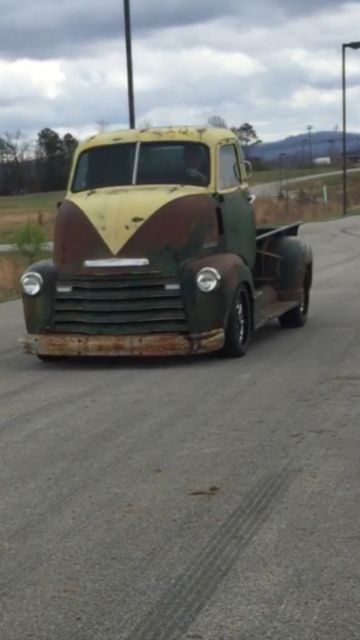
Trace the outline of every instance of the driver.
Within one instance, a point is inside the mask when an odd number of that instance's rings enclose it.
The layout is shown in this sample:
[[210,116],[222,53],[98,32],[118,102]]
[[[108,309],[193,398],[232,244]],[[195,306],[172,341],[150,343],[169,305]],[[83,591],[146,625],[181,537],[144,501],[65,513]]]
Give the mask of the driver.
[[204,167],[204,152],[202,148],[198,145],[190,144],[192,145],[186,145],[184,157],[185,161],[185,175],[193,180],[194,180],[202,185],[208,185],[208,178],[206,174],[206,167]]

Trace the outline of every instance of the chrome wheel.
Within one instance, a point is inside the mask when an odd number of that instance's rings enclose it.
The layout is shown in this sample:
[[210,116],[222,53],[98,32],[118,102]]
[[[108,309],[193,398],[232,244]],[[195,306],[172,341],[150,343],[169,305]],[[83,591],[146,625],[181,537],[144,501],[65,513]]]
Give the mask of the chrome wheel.
[[244,285],[240,285],[235,295],[232,306],[225,334],[225,339],[224,352],[228,355],[234,357],[240,357],[245,355],[251,335],[251,304],[248,292]]
[[245,328],[246,322],[244,310],[244,304],[241,296],[237,301],[236,304],[236,310],[238,329],[238,340],[240,345],[244,344],[245,331],[246,327]]

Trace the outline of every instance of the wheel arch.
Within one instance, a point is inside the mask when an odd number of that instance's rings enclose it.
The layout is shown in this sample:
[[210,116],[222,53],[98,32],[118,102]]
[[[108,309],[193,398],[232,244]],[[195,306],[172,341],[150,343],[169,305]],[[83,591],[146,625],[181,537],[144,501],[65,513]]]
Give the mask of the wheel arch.
[[[187,301],[187,310],[192,330],[199,330],[201,325],[203,330],[218,327],[226,329],[235,295],[239,285],[243,285],[246,289],[250,301],[252,326],[254,321],[254,285],[251,270],[239,255],[227,253],[223,253],[210,256],[187,264],[184,268],[182,277],[183,287]],[[217,269],[221,277],[221,283],[217,291],[212,294],[206,294],[199,292],[195,284],[196,273],[205,267],[211,267]]]

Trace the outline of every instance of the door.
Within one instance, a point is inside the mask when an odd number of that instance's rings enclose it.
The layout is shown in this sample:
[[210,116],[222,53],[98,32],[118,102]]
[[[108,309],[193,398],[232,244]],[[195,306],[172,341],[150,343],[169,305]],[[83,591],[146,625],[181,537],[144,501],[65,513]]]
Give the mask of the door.
[[249,202],[249,196],[244,167],[241,161],[241,151],[239,146],[234,143],[221,145],[218,150],[217,192],[220,196],[224,229],[226,251],[240,255],[252,270],[254,266],[256,255],[256,232],[253,208]]

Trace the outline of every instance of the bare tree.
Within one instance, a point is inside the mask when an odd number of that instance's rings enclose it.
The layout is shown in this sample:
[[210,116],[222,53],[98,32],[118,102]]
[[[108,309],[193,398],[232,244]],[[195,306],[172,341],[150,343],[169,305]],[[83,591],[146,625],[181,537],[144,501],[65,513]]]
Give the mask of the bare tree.
[[221,128],[227,128],[227,125],[225,119],[218,115],[214,115],[209,117],[207,122],[210,127]]
[[30,159],[31,142],[25,138],[20,130],[13,132],[5,132],[3,136],[0,140],[0,161],[3,171],[3,179],[2,192],[12,193],[24,191],[26,186],[25,172],[25,165]]
[[146,119],[142,120],[138,123],[138,128],[141,129],[150,129],[154,127],[154,126],[150,120],[145,118]]
[[107,126],[111,123],[107,122],[105,119],[101,119],[96,122],[98,129],[99,134],[100,133],[102,133],[106,130]]

